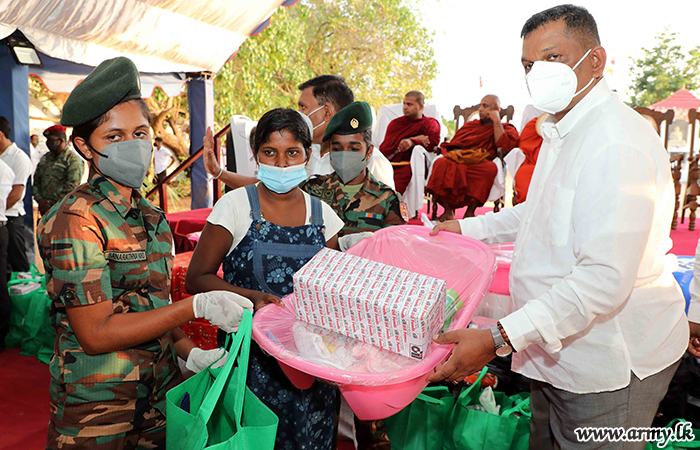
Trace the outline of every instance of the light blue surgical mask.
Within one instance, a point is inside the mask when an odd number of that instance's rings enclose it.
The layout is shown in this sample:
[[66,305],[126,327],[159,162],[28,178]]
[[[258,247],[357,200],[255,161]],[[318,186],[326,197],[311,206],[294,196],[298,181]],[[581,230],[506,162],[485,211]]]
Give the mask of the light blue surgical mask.
[[266,187],[274,192],[281,194],[287,193],[296,187],[308,178],[304,163],[292,166],[284,167],[284,168],[260,163],[257,177]]

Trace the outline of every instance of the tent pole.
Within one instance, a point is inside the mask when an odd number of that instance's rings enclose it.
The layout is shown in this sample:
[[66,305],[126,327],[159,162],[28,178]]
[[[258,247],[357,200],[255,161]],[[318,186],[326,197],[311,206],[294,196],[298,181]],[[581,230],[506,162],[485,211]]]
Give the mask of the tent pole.
[[[187,83],[190,118],[190,154],[194,153],[202,144],[208,126],[214,128],[214,102],[212,73],[201,73],[199,74],[189,74]],[[207,180],[208,176],[202,159],[198,158],[192,165],[191,176],[191,209],[210,208],[213,204],[212,183]]]

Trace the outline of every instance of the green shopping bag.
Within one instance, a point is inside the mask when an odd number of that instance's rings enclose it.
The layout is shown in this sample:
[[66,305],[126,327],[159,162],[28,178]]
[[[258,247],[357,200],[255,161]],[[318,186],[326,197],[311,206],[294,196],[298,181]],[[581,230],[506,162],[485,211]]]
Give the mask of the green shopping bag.
[[[44,277],[44,276],[34,264],[30,264],[30,271],[26,272],[12,272],[10,276],[10,280],[23,279],[27,279],[35,281],[38,281]],[[21,278],[20,274],[24,274]]]
[[385,419],[387,428],[387,434],[391,443],[391,450],[441,450],[443,446],[443,438],[445,427],[454,406],[455,400],[454,396],[446,386],[436,386],[434,387],[426,387],[413,402],[396,414]]
[[[16,278],[16,273],[12,273],[14,278],[7,283],[10,294],[11,302],[11,310],[9,324],[9,330],[5,340],[6,347],[11,348],[21,347],[22,343],[28,336],[28,331],[25,325],[25,321],[34,293],[42,287],[43,277],[23,279]],[[23,294],[13,294],[13,286],[21,287],[30,285],[30,283],[38,283],[37,289]]]
[[463,390],[457,400],[448,423],[448,430],[445,434],[443,449],[451,450],[527,450],[529,446],[529,428],[530,420],[529,393],[524,393],[509,397],[501,392],[494,392],[496,403],[501,406],[499,415],[492,414],[467,408],[479,404],[479,397],[482,391],[481,381],[488,370],[485,366],[473,385]]
[[[662,448],[658,442],[648,442],[646,446],[646,450],[653,450],[662,449],[666,450],[700,448],[700,429],[691,429],[695,439],[691,441],[686,441],[678,442],[672,441],[664,442],[665,446]],[[675,429],[675,436],[679,438],[682,433],[678,428],[678,424],[688,423],[686,420],[680,419],[673,419],[665,428]]]
[[20,354],[31,356],[37,355],[40,361],[48,364],[53,353],[54,342],[56,335],[50,323],[50,312],[51,300],[46,290],[43,286],[43,279],[42,282],[42,288],[35,291],[31,299],[25,320],[23,325],[26,335],[21,344],[21,349]]
[[169,391],[166,395],[166,445],[168,450],[233,449],[251,449],[270,450],[274,448],[278,419],[274,413],[252,393],[246,385],[252,328],[252,314],[247,310],[230,347],[226,364],[220,369],[207,368]]

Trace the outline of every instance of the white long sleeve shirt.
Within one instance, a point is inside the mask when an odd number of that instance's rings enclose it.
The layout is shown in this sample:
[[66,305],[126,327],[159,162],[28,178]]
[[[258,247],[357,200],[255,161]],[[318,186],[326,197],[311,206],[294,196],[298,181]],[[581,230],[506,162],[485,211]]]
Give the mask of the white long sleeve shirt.
[[517,311],[500,320],[517,352],[513,357],[513,370],[526,376],[574,393],[589,393],[615,390],[628,386],[632,371],[640,380],[659,372],[679,359],[687,349],[689,335],[682,294],[671,272],[672,266],[666,254],[671,248],[670,227],[675,200],[668,156],[658,136],[642,117],[622,103],[602,79],[560,122],[554,123],[552,118],[543,124],[544,140],[530,186],[527,202],[497,213],[460,221],[462,233],[488,243],[515,242],[510,274],[510,290]]

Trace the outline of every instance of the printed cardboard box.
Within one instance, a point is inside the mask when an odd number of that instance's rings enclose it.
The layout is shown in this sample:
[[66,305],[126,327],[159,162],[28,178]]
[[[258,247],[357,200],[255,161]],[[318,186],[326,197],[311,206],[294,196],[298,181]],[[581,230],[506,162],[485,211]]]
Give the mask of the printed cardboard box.
[[430,347],[432,336],[440,331],[443,325],[446,293],[446,283],[442,280],[325,248],[293,276],[295,296],[297,303],[296,314],[299,319],[417,360],[423,359]]

